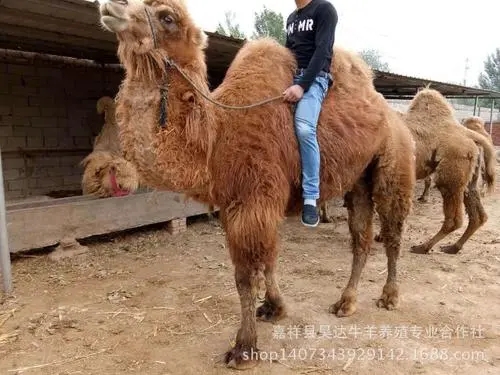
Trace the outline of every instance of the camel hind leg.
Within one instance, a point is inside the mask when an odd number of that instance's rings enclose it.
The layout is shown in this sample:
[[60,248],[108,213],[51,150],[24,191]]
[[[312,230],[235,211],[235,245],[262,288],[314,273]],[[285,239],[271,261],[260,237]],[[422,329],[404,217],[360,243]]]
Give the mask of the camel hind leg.
[[260,320],[270,322],[275,322],[282,319],[286,316],[286,309],[277,281],[275,270],[276,264],[276,259],[271,263],[266,266],[264,271],[266,291],[265,299],[262,305],[257,308],[256,316]]
[[469,218],[469,223],[464,233],[457,242],[451,245],[445,246],[442,247],[442,251],[449,254],[456,254],[460,251],[467,240],[487,221],[488,217],[482,205],[478,188],[478,180],[481,167],[481,160],[476,166],[476,168],[473,177],[469,183],[467,189],[464,194],[464,203],[466,212]]
[[323,223],[333,223],[334,221],[334,219],[328,215],[328,202],[324,201],[320,206],[320,222]]
[[462,226],[464,213],[463,211],[464,195],[467,186],[474,174],[475,167],[478,162],[477,154],[469,153],[468,157],[457,157],[455,153],[445,154],[436,168],[434,175],[435,185],[442,195],[443,205],[444,220],[440,229],[437,233],[428,240],[420,245],[412,246],[411,252],[418,254],[427,254],[434,246],[448,235]]
[[428,201],[428,197],[431,185],[432,180],[431,176],[427,176],[424,180],[424,189],[421,195],[418,199],[419,202],[425,203]]
[[339,300],[329,308],[329,312],[335,314],[339,317],[352,315],[356,311],[357,289],[361,274],[369,254],[373,235],[373,203],[369,189],[365,181],[361,179],[351,192],[347,193],[345,197],[345,201],[348,211],[348,222],[351,238],[353,257],[351,273],[350,278]]

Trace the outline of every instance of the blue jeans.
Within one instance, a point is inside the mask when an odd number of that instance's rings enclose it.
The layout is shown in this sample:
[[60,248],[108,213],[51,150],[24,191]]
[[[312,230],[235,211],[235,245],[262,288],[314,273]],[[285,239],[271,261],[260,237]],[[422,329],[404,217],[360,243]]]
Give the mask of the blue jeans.
[[[319,199],[320,195],[319,187],[320,177],[320,152],[316,134],[317,125],[323,101],[326,96],[329,86],[329,80],[332,76],[325,74],[318,74],[310,87],[300,100],[296,103],[294,115],[295,132],[298,140],[301,159],[302,177],[303,199]],[[294,84],[301,77],[302,73],[298,73],[294,78]]]

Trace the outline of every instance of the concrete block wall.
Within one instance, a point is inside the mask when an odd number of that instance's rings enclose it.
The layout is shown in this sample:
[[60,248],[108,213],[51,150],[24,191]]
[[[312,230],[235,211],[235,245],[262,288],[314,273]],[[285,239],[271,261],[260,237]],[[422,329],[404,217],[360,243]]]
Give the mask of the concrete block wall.
[[122,69],[113,68],[105,69],[97,65],[72,65],[63,62],[17,56],[8,58],[2,55],[0,59],[0,142],[4,175],[4,186],[7,200],[47,194],[52,191],[81,189],[81,179],[82,169],[79,163],[92,149],[93,140],[102,127],[103,119],[96,111],[96,102],[103,95],[115,96],[123,76]]

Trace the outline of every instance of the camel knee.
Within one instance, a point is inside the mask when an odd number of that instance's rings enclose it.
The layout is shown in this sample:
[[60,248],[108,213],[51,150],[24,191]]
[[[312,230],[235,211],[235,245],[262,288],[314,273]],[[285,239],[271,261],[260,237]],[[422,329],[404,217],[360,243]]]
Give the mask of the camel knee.
[[445,233],[449,233],[454,231],[460,228],[463,224],[463,218],[461,217],[453,217],[455,218],[451,218],[445,219],[445,220],[443,224],[442,229]]

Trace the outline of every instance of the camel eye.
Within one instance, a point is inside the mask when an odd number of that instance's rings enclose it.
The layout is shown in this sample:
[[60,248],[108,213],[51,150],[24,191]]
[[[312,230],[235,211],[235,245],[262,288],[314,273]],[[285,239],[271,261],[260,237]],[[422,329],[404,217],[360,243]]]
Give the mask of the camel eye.
[[169,25],[174,22],[173,18],[169,15],[162,15],[160,19],[162,23],[167,24],[165,25]]

